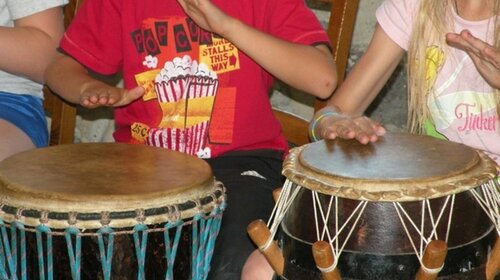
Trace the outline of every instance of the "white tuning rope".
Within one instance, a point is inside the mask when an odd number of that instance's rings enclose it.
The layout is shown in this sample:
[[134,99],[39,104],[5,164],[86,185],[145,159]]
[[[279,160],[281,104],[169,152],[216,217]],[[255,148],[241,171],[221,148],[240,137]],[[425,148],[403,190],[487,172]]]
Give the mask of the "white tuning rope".
[[335,250],[334,250],[332,245],[330,242],[330,250],[333,252],[334,256],[334,260],[332,264],[328,267],[324,268],[322,268],[318,266],[316,266],[320,272],[325,273],[329,273],[333,271],[337,266],[338,262],[338,258],[335,255]]
[[435,275],[436,275],[443,269],[444,265],[444,261],[443,264],[441,267],[440,267],[432,269],[427,267],[421,263],[421,268],[424,269],[422,270],[428,274]]
[[[417,257],[419,260],[423,269],[429,272],[439,272],[442,268],[432,269],[426,268],[422,262],[423,253],[425,248],[432,239],[433,236],[437,240],[438,238],[437,229],[446,210],[450,204],[449,209],[450,213],[448,217],[445,242],[447,242],[451,226],[452,215],[455,198],[455,194],[447,197],[439,212],[438,218],[434,221],[433,212],[429,200],[423,200],[421,203],[422,206],[421,211],[421,223],[420,230],[399,202],[392,202],[395,208],[398,216]],[[413,227],[420,237],[420,247],[417,249],[415,242],[411,236],[407,225],[405,221],[405,218]],[[425,237],[425,218],[427,211],[431,221],[431,231],[428,237]]]
[[[323,225],[328,224],[328,220],[330,216],[333,201],[334,197],[335,196],[330,196],[328,207],[326,213],[326,217],[325,215],[322,207],[318,207],[321,214]],[[327,230],[327,227],[323,227],[322,231],[319,230],[319,224],[317,219],[317,215],[315,213],[316,230],[317,240],[323,240]],[[315,201],[314,206],[315,211],[317,211],[317,206],[315,205],[319,205],[321,206],[320,199],[317,192],[312,191],[311,193],[313,198],[313,201]]]
[[485,213],[490,219],[495,226],[498,235],[500,235],[500,190],[500,183],[495,179],[490,182],[488,182],[480,186],[480,188],[478,188],[482,190],[482,195],[475,189],[470,190],[473,195],[478,203]]
[[451,201],[450,209],[449,213],[447,229],[445,240],[446,243],[448,243],[449,236],[451,228],[451,223],[454,211],[455,199],[455,195],[453,195]]
[[[335,225],[335,234],[332,238],[328,225],[328,221],[329,213],[325,216],[318,193],[313,192],[313,206],[316,224],[316,227],[318,240],[322,240],[324,239],[319,239],[320,235],[320,230],[322,233],[323,238],[325,233],[326,234],[335,259],[335,263],[330,267],[326,269],[332,271],[336,266],[337,260],[346,245],[358,223],[363,213],[368,202],[366,201],[361,201],[350,215],[340,229],[338,227],[339,222],[338,217],[338,199],[339,198],[335,197],[335,210],[336,214]],[[357,215],[341,247],[339,249],[339,238],[344,229],[350,222],[355,216]],[[329,203],[328,210],[327,212],[331,212],[332,196]],[[319,228],[319,220],[323,221],[323,229],[321,230]],[[335,249],[333,246],[333,242],[335,242]]]
[[[319,224],[317,212],[318,210],[317,205],[320,205],[319,209],[322,219],[323,225],[327,225],[330,214],[333,201],[335,198],[335,220],[336,232],[338,232],[338,197],[334,196],[330,196],[330,199],[328,205],[327,213],[326,218],[323,211],[323,207],[321,207],[321,203],[317,192],[312,191],[311,193],[313,202],[313,207],[315,219],[315,226],[316,230],[317,240],[324,240],[325,234],[330,238],[330,234],[327,226],[324,226],[322,231],[319,228]],[[338,239],[334,239],[336,240],[336,247],[338,251]]]
[[279,197],[273,210],[270,218],[267,224],[268,228],[270,229],[271,235],[267,243],[271,243],[286,213],[292,204],[301,188],[298,184],[294,189],[294,183],[287,179],[280,193]]
[[[368,203],[368,201],[361,201],[351,215],[349,217],[340,230],[336,235],[336,239],[338,239],[338,237],[344,228],[348,223],[349,221],[354,215],[359,208],[360,207],[362,207],[357,216],[351,227],[351,229],[348,234],[341,248],[339,249],[338,250],[337,254],[340,255],[340,254],[343,250],[355,229]],[[330,243],[334,240],[329,239]]]
[[[423,238],[420,238],[420,251],[421,255],[424,249],[424,242],[428,241],[425,238],[424,234],[425,230],[424,232],[426,210],[425,205],[425,201],[422,201],[421,206],[421,218],[420,233],[419,231],[420,235]],[[409,235],[408,238],[411,238]],[[404,213],[408,216],[406,213],[406,212]]]
[[437,228],[440,223],[442,217],[443,217],[445,210],[446,210],[450,200],[451,199],[450,211],[449,212],[447,228],[446,235],[444,241],[447,242],[448,240],[450,230],[454,204],[455,199],[455,195],[451,195],[451,196],[446,197],[445,203],[443,204],[440,212],[438,217],[436,221],[434,221],[433,212],[431,208],[430,201],[426,199],[426,202],[432,226],[432,231],[428,237],[428,241],[432,240],[433,235],[435,240],[439,239],[437,232]]
[[[406,211],[403,209],[399,202],[393,202],[393,204],[396,210],[398,216],[405,231],[410,242],[419,261],[421,261],[422,257],[422,253],[418,250],[417,249],[414,243],[413,239],[412,239],[406,224],[405,223],[400,211],[401,211],[406,215],[407,215]],[[418,233],[419,231],[416,227],[411,219],[409,219],[410,221],[417,231]],[[401,209],[398,208],[401,207]]]

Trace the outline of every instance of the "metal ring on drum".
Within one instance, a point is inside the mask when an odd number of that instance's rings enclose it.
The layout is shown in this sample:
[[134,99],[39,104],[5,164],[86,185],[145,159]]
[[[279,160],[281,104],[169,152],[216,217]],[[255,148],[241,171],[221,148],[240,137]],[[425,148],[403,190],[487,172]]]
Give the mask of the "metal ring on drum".
[[0,279],[206,279],[226,200],[224,186],[214,178],[210,166],[203,160],[178,152],[140,145],[109,143],[91,143],[53,146],[20,153],[6,159],[0,163]]
[[[284,268],[277,275],[283,279],[380,279],[388,280],[415,279],[483,279],[493,280],[499,270],[500,200],[498,175],[500,170],[496,163],[482,152],[463,145],[426,136],[401,133],[388,133],[375,143],[364,145],[354,140],[344,140],[320,141],[292,149],[284,164],[283,173],[287,178],[266,228],[273,242],[280,247],[281,257],[273,259]],[[257,244],[265,254],[263,243]],[[272,244],[267,239],[264,244]]]

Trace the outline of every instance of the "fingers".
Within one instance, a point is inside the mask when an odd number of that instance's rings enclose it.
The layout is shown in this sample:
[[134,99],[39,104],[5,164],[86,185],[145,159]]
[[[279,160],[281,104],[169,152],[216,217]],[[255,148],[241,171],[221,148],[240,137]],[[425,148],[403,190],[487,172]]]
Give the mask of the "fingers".
[[86,87],[82,92],[80,96],[80,104],[85,107],[90,108],[94,108],[102,106],[121,106],[126,105],[141,97],[145,92],[144,88],[140,86],[130,90],[127,90],[99,83],[97,83]]
[[483,51],[486,58],[488,58],[491,63],[498,69],[500,69],[500,48],[496,48],[489,46],[487,46]]
[[500,66],[500,49],[497,49],[482,40],[479,39],[474,36],[468,30],[464,30],[459,33],[461,34],[450,33],[446,35],[446,39],[449,45],[451,46],[465,51],[472,55],[474,55],[488,59],[491,63],[495,64],[497,68]]
[[125,90],[123,96],[121,100],[115,104],[113,105],[116,106],[121,106],[126,105],[136,100],[144,95],[145,91],[145,90],[143,87],[139,86],[135,88],[130,90]]
[[339,118],[331,117],[330,120],[327,120],[322,124],[321,137],[325,139],[334,139],[338,137],[345,139],[355,139],[362,144],[366,144],[378,141],[379,136],[382,136],[386,131],[379,123],[363,116],[351,118],[352,117]]

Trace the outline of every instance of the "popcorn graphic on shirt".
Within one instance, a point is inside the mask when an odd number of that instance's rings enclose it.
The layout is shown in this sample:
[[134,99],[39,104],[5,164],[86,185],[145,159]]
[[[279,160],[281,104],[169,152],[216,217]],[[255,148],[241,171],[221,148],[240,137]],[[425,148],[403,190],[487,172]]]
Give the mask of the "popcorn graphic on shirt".
[[158,62],[158,58],[150,55],[146,56],[143,62],[143,65],[149,68],[153,69],[157,67]]
[[208,65],[193,60],[188,55],[181,58],[177,57],[172,60],[165,63],[164,68],[160,70],[154,81],[155,90],[164,116],[158,128],[153,128],[148,131],[147,144],[179,151],[194,155],[207,155],[206,151],[203,153],[206,144],[209,121],[218,85],[217,74],[209,69]]

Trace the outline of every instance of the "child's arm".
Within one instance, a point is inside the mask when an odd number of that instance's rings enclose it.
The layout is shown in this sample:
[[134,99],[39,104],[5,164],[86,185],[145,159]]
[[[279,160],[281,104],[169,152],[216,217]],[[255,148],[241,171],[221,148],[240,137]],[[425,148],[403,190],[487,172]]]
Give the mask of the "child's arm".
[[235,46],[249,56],[275,77],[293,87],[321,98],[328,98],[336,87],[337,80],[336,67],[329,49],[325,46],[312,46],[296,44],[279,39],[245,24],[238,20],[227,15],[208,0],[178,0],[186,12],[200,27],[217,34],[232,42]]
[[45,74],[46,83],[51,89],[69,102],[76,103],[89,108],[93,108],[101,106],[123,106],[135,100],[144,94],[144,90],[141,86],[130,90],[111,86],[90,76],[85,67],[69,56],[62,54],[58,54],[48,68]]
[[493,87],[500,90],[500,48],[496,48],[473,36],[468,30],[464,30],[460,34],[448,33],[446,36],[447,41],[450,46],[460,49],[468,53],[482,77]]
[[378,123],[362,115],[365,110],[379,93],[382,88],[388,80],[399,63],[404,53],[403,49],[388,37],[388,36],[378,24],[374,32],[372,39],[366,51],[354,67],[343,83],[328,101],[327,106],[316,113],[311,126],[313,138],[320,138],[333,139],[337,137],[348,139],[356,138],[360,142],[365,144],[377,140],[379,136],[385,133],[385,129]]
[[2,52],[0,56],[0,69],[15,75],[26,77],[36,82],[43,83],[43,74],[46,67],[50,62],[56,51],[57,46],[64,31],[62,7],[56,7],[36,13],[32,15],[15,20],[14,27],[0,27],[0,48]]

